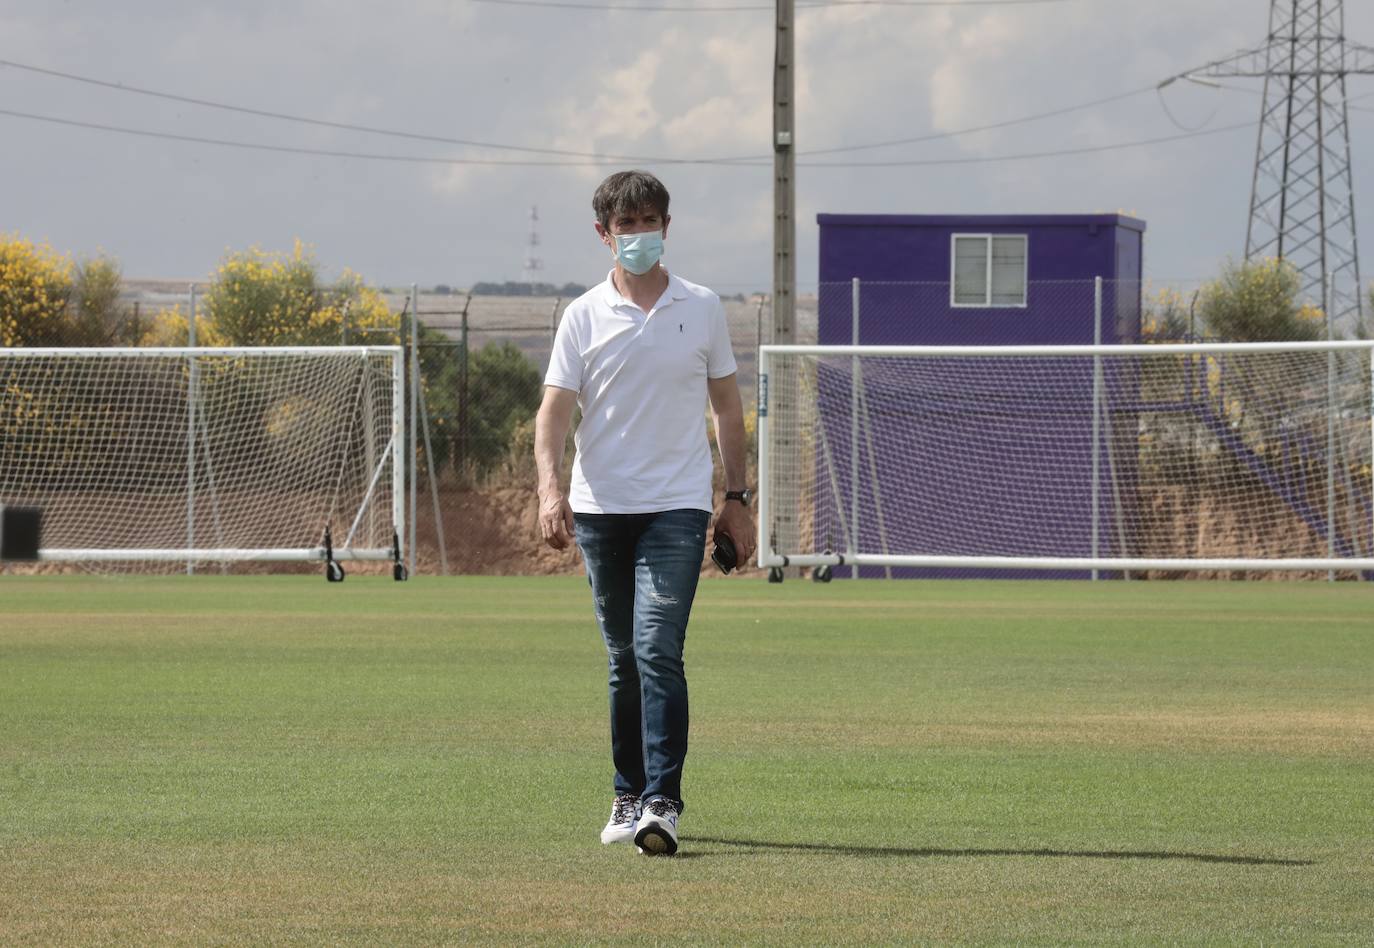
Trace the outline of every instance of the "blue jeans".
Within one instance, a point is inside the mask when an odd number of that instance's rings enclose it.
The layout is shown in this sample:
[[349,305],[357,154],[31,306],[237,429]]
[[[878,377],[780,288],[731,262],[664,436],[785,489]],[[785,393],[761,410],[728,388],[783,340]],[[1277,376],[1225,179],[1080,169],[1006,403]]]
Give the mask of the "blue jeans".
[[614,792],[638,794],[645,802],[663,796],[682,808],[681,780],[688,739],[688,695],[683,662],[686,629],[703,558],[709,514],[701,510],[679,509],[647,514],[575,514],[575,537],[584,557],[596,614],[608,654],[612,756],[615,769]]

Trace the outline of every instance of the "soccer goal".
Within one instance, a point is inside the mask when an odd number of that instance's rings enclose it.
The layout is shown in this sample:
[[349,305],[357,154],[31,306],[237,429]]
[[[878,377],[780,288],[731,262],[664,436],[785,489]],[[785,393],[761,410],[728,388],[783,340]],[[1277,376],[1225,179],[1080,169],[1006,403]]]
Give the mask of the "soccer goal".
[[953,571],[1054,571],[1073,576],[1125,575],[1148,571],[1336,571],[1345,576],[1374,570],[1374,416],[1371,341],[1340,342],[1089,346],[890,347],[886,346],[763,346],[760,355],[759,399],[760,567],[808,566],[833,575],[948,575]]
[[396,579],[405,578],[401,556],[404,486],[402,359],[400,347],[261,347],[253,348],[0,349],[0,504],[42,509],[41,561],[154,571],[253,561],[319,561],[331,580],[343,579],[343,560],[391,561]]

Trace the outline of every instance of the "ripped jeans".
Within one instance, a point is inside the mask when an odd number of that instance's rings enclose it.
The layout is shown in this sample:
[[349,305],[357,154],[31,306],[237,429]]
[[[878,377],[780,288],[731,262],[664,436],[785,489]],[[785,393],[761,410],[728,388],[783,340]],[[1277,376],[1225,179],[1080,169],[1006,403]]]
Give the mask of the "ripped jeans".
[[585,561],[597,617],[608,654],[612,756],[615,769],[614,792],[638,794],[645,801],[664,796],[682,808],[681,781],[688,740],[688,695],[683,663],[685,635],[703,558],[710,513],[693,508],[642,514],[575,514],[575,536]]

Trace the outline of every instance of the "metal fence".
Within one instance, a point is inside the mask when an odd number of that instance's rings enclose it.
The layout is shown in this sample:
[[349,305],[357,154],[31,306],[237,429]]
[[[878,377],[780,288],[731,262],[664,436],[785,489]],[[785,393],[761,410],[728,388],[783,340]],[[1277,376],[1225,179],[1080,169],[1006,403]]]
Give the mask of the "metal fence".
[[[417,296],[399,303],[406,317],[405,342],[418,339],[418,350],[406,363],[419,366],[416,401],[414,553],[419,573],[516,573],[573,571],[579,568],[575,554],[552,551],[542,545],[537,529],[533,424],[557,327],[571,299],[556,297]],[[772,311],[767,297],[740,295],[723,299],[737,363],[741,397],[751,424],[757,381],[757,346],[771,338]],[[814,292],[797,299],[797,336],[806,341],[816,340],[819,299]],[[571,441],[563,471],[571,469]]]
[[[521,573],[577,570],[576,557],[548,550],[539,543],[534,487],[533,424],[554,335],[570,297],[518,297],[383,291],[397,319],[395,326],[366,329],[343,318],[338,343],[355,345],[400,340],[407,344],[407,390],[415,405],[411,429],[413,488],[408,500],[416,573]],[[1094,280],[1029,282],[1023,305],[994,307],[956,306],[948,283],[888,283],[846,281],[798,287],[794,341],[800,344],[933,344],[1235,340],[1211,331],[1206,319],[1205,292],[1198,286],[1105,281],[1099,290]],[[124,299],[105,327],[103,344],[150,344],[150,326],[169,312],[190,313],[195,292],[185,283],[146,284]],[[756,405],[758,345],[772,342],[773,313],[767,295],[738,295],[723,297],[747,415]],[[44,345],[100,345],[77,320],[68,322]],[[1309,307],[1284,326],[1324,339],[1322,313]]]
[[[401,340],[407,345],[408,387],[414,407],[412,433],[411,557],[418,574],[569,572],[580,569],[575,553],[547,550],[538,538],[534,456],[534,422],[553,339],[570,298],[414,294],[395,304],[402,315]],[[1210,338],[1199,305],[1199,293],[1152,287],[1137,281],[1078,280],[1029,282],[1022,306],[962,307],[953,305],[949,283],[887,283],[860,281],[819,284],[797,295],[796,341],[801,344],[873,344],[1091,343],[1196,341]],[[771,341],[773,315],[768,297],[754,294],[723,299],[739,370],[739,382],[751,432],[756,401],[758,345]],[[343,342],[366,342],[366,338],[345,326]],[[571,468],[571,443],[563,470]]]

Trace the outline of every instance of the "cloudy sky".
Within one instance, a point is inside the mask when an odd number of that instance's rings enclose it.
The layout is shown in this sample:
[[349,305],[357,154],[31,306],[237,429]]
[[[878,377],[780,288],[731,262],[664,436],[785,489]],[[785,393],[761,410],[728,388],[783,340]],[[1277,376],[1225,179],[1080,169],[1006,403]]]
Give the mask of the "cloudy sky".
[[[335,129],[194,105],[0,65],[0,110],[169,134],[292,148],[431,160],[425,162],[273,152],[143,137],[0,114],[0,232],[18,233],[77,256],[110,253],[130,277],[203,277],[229,250],[308,243],[329,272],[348,266],[375,283],[454,283],[521,278],[532,204],[538,206],[546,280],[593,282],[608,264],[591,228],[590,194],[602,176],[624,166],[555,153],[632,156],[662,176],[674,196],[667,262],[685,276],[730,292],[766,289],[771,281],[771,101],[773,18],[765,0],[564,0],[697,8],[671,12],[537,7],[465,0],[241,0],[207,4],[186,0],[0,0],[0,60],[142,89],[333,122],[543,151],[468,146]],[[1147,219],[1146,272],[1163,282],[1210,276],[1227,256],[1242,254],[1255,141],[1253,128],[1078,156],[970,163],[972,159],[1137,142],[1257,120],[1259,81],[1230,80],[1237,90],[1174,84],[1160,98],[1152,88],[1159,80],[1263,40],[1267,0],[1067,0],[1014,6],[865,6],[798,10],[799,280],[816,280],[817,212],[988,213],[1129,211]],[[1351,79],[1355,182],[1367,283],[1374,271],[1374,77]],[[1045,120],[914,144],[805,156],[813,151],[947,133],[1138,91],[1120,101]],[[1347,36],[1374,46],[1374,3],[1347,3]],[[670,164],[661,159],[758,158],[758,163]],[[947,165],[823,166],[814,163],[944,161]]]

